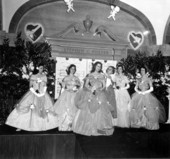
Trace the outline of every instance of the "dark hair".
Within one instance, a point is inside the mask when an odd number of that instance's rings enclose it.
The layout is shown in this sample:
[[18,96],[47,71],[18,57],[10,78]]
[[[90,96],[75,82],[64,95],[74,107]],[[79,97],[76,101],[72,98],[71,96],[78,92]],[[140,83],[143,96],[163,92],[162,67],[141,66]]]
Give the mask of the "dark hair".
[[117,71],[120,66],[122,69],[123,74],[125,70],[123,65],[119,63],[116,65],[116,69]]
[[44,68],[44,62],[43,64],[42,62],[38,64],[38,67],[43,66]]
[[115,71],[115,67],[113,66],[108,66],[106,70],[106,73],[110,67],[111,69],[112,67],[112,73],[113,75]]
[[102,63],[98,61],[96,62],[93,64],[92,63],[92,68],[91,73],[94,72],[95,72],[96,67],[99,63],[101,66],[101,70],[98,72],[103,72],[102,69]]
[[123,64],[121,63],[117,63],[116,68],[117,70],[118,67],[122,67],[123,69]]
[[76,65],[72,64],[71,65],[70,64],[66,70],[66,71],[69,76],[70,73],[70,69],[73,67],[75,67],[75,72],[76,70]]
[[140,71],[141,73],[141,69],[144,68],[145,69],[145,73],[149,72],[148,71],[147,67],[146,66],[142,66],[140,67]]
[[44,67],[44,62],[43,64],[42,62],[38,64],[37,67],[35,67],[34,66],[33,74],[37,74],[39,72],[38,68],[36,68],[42,66]]

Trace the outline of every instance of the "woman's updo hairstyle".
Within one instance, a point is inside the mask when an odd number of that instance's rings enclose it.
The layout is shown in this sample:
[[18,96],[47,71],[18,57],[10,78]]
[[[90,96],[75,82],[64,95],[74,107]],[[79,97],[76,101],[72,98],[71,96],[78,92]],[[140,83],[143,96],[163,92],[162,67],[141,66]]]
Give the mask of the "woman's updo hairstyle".
[[71,74],[70,73],[71,68],[74,67],[76,72],[76,65],[72,64],[68,66],[66,70],[67,75]]

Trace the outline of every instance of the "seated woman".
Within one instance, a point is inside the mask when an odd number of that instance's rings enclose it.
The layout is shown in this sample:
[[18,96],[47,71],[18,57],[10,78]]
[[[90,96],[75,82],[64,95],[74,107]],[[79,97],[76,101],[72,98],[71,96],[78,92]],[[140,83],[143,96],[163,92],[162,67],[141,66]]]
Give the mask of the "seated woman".
[[165,120],[165,111],[163,106],[162,105],[155,96],[151,93],[153,90],[152,82],[150,78],[149,78],[145,67],[142,67],[141,70],[141,78],[138,79],[135,87],[136,94],[135,92],[132,96],[131,104],[130,119],[130,123],[131,127],[141,128],[139,127],[141,127],[152,130],[156,130],[159,129],[159,122],[164,122]]
[[62,131],[71,131],[72,129],[72,122],[74,118],[77,111],[77,109],[74,102],[74,99],[76,95],[77,90],[80,88],[80,81],[78,77],[76,75],[75,77],[76,67],[74,64],[71,64],[66,71],[68,75],[64,78],[62,82],[62,86],[63,90],[59,98],[54,105],[54,107],[55,111],[58,116],[59,124],[59,130]]
[[96,62],[93,66],[91,73],[85,78],[85,82],[84,86],[77,94],[75,98],[75,105],[77,106],[78,110],[73,123],[73,131],[76,133],[89,136],[94,135],[92,136],[105,135],[112,135],[114,128],[113,130],[112,115],[110,109],[109,102],[107,99],[105,90],[106,84],[105,77],[103,73],[102,75],[102,65],[100,62]]
[[43,71],[44,67],[43,64],[39,64],[38,69],[39,69],[39,73],[31,76],[30,81],[30,89],[16,105],[15,109],[11,112],[6,121],[6,124],[16,128],[28,131],[43,131],[51,129],[58,127],[57,118],[53,108],[53,102],[46,90],[47,89],[46,85],[47,81],[47,77]]

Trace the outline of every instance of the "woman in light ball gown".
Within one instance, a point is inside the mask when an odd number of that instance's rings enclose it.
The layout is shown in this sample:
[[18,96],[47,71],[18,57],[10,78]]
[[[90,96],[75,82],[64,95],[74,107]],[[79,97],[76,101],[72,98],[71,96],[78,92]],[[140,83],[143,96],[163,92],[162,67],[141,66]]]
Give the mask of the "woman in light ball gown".
[[106,70],[106,75],[105,73],[106,79],[106,92],[107,100],[108,100],[110,104],[110,108],[112,115],[114,119],[115,120],[113,120],[116,125],[117,117],[117,108],[116,103],[115,90],[115,86],[114,82],[115,78],[115,68],[113,66],[109,66]]
[[37,74],[33,74],[30,79],[30,89],[21,99],[16,105],[14,110],[11,112],[6,121],[6,124],[10,126],[18,128],[17,130],[36,131],[44,131],[58,127],[57,118],[53,108],[53,102],[46,90],[47,90],[46,84],[47,82],[47,78],[44,72],[43,73],[44,67],[45,66],[41,63],[38,67],[39,72]]
[[123,66],[118,64],[117,67],[117,73],[115,75],[115,84],[116,90],[115,88],[117,110],[117,126],[120,127],[128,127],[130,126],[129,119],[129,113],[130,101],[131,99],[129,94],[127,90],[129,87],[129,82],[128,78],[124,75],[123,70]]
[[131,127],[139,128],[142,127],[151,130],[155,130],[159,129],[159,123],[161,122],[165,122],[165,112],[164,108],[157,98],[151,93],[153,91],[153,87],[151,78],[148,77],[147,71],[145,67],[142,67],[140,70],[141,74],[141,78],[138,79],[135,87],[135,91],[136,91],[132,96],[131,106],[130,117],[130,121]]
[[59,98],[54,105],[54,107],[55,111],[58,116],[59,124],[59,130],[62,131],[72,131],[72,122],[74,118],[77,111],[77,107],[75,106],[74,99],[79,88],[80,88],[81,84],[79,79],[76,75],[75,77],[76,70],[76,66],[73,64],[71,64],[66,71],[68,75],[64,78],[62,82],[62,86],[63,90]]
[[109,101],[107,100],[105,88],[106,88],[106,83],[105,76],[102,72],[102,63],[98,62],[96,62],[93,66],[91,73],[86,76],[85,80],[84,87],[78,92],[75,98],[75,103],[78,109],[78,110],[73,123],[73,131],[76,133],[88,136],[111,135],[113,135],[112,134],[114,130],[112,120],[112,115],[110,109]]

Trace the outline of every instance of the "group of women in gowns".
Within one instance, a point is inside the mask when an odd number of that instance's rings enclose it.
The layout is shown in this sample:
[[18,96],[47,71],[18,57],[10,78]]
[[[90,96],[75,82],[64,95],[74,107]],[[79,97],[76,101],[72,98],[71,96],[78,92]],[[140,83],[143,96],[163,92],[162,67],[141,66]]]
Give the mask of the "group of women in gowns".
[[105,78],[104,74],[101,73],[102,69],[102,65],[100,62],[96,62],[93,66],[91,73],[87,75],[87,77],[83,80],[85,80],[83,88],[78,92],[75,98],[75,104],[78,109],[78,111],[75,117],[75,119],[73,123],[73,131],[76,133],[85,135],[89,136],[94,135],[92,136],[105,135],[112,135],[114,129],[112,121],[112,115],[111,111],[115,111],[111,104],[107,98],[106,90],[105,89],[106,87]]
[[62,86],[62,92],[58,100],[54,104],[46,90],[47,77],[43,72],[43,66],[39,66],[39,73],[31,77],[30,81],[30,89],[21,99],[16,105],[15,109],[12,111],[7,119],[6,124],[23,130],[32,131],[44,131],[58,127],[59,131],[72,131],[76,133],[88,136],[111,135],[113,134],[115,126],[120,127],[134,127],[140,128],[140,127],[153,130],[159,129],[159,122],[165,122],[165,112],[163,107],[156,97],[152,94],[153,88],[151,79],[147,76],[145,68],[141,68],[141,77],[137,79],[135,90],[136,91],[131,98],[128,92],[129,84],[128,78],[123,74],[123,67],[119,64],[116,74],[113,66],[108,67],[105,74],[102,71],[102,63],[97,61],[93,65],[91,72],[87,74],[82,85],[79,79],[75,74],[76,70],[76,66],[72,63],[67,70],[67,75],[63,80],[61,84]]

